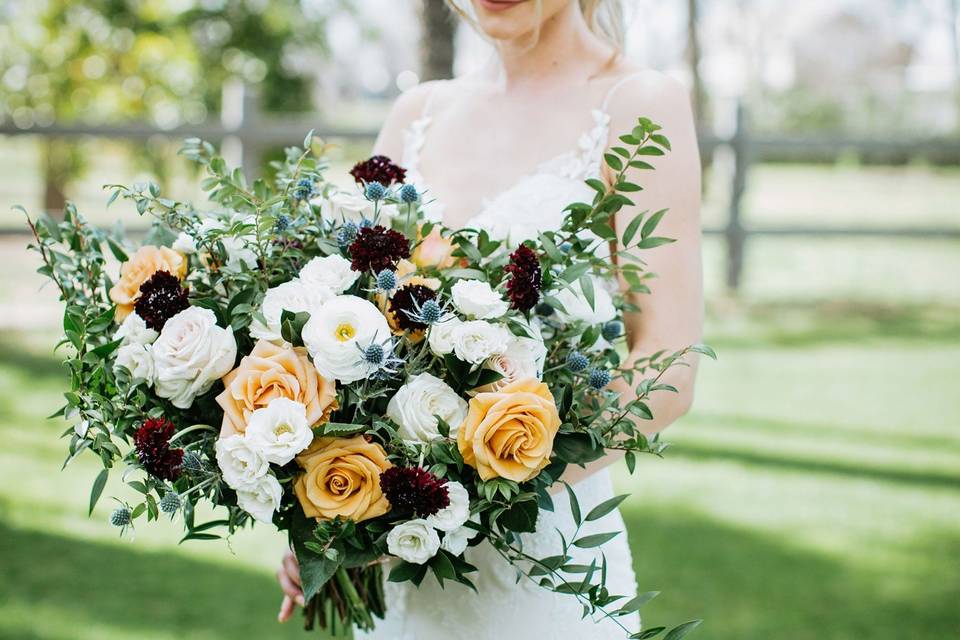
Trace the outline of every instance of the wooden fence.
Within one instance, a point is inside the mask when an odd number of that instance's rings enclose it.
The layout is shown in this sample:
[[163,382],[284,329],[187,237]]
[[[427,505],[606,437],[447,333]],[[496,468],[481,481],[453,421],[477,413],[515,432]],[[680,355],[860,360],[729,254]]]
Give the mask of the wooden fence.
[[[924,158],[937,163],[960,165],[960,139],[906,141],[825,137],[751,136],[747,128],[744,109],[737,106],[736,125],[729,136],[719,136],[711,132],[700,132],[700,146],[705,159],[725,147],[733,156],[726,221],[722,226],[704,228],[704,234],[723,237],[726,254],[726,285],[731,292],[736,292],[742,282],[747,244],[751,238],[762,236],[801,236],[824,237],[834,236],[960,240],[960,224],[952,227],[889,227],[757,226],[745,224],[743,220],[743,199],[748,188],[751,165],[763,161],[830,162],[849,154],[880,162],[900,163],[911,159]],[[215,142],[229,142],[237,148],[244,167],[256,167],[265,149],[299,143],[311,128],[324,138],[371,141],[377,133],[371,130],[326,126],[317,115],[278,118],[261,115],[255,94],[241,90],[224,100],[225,108],[219,120],[162,130],[148,124],[106,125],[89,126],[57,124],[21,129],[9,123],[0,123],[0,136],[33,135],[60,138],[111,138],[141,140],[160,135],[171,139],[198,137]],[[0,235],[25,234],[25,229],[0,229]],[[960,221],[960,202],[957,202],[957,220]]]

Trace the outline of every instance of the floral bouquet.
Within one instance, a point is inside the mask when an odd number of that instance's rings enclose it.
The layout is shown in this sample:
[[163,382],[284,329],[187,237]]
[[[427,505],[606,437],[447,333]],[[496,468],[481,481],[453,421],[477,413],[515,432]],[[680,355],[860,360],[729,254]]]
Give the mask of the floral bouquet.
[[[120,232],[93,228],[68,204],[63,221],[28,219],[45,275],[55,283],[65,306],[62,326],[72,387],[59,414],[75,424],[66,431],[70,460],[88,449],[104,463],[90,495],[91,512],[113,468],[124,465],[123,480],[140,496],[134,504],[120,502],[110,519],[122,532],[165,515],[182,518],[187,539],[214,539],[259,521],[286,531],[300,564],[307,626],[372,628],[385,609],[383,580],[421,582],[428,575],[474,588],[465,549],[485,541],[540,587],[567,594],[583,603],[585,615],[622,616],[638,609],[650,594],[629,600],[605,588],[606,562],[573,566],[569,549],[599,547],[618,532],[569,538],[550,558],[525,554],[521,534],[536,530],[539,509],[552,509],[551,492],[568,465],[585,465],[616,449],[633,472],[638,454],[659,454],[664,446],[643,436],[635,421],[652,418],[646,401],[651,393],[674,390],[659,379],[689,352],[712,353],[701,345],[624,364],[622,312],[636,308],[608,284],[621,279],[633,294],[646,291],[643,265],[625,249],[649,249],[671,241],[654,233],[664,211],[636,216],[618,238],[610,219],[640,187],[625,180],[627,168],[652,169],[643,158],[663,155],[670,145],[653,122],[642,119],[605,160],[616,175],[612,187],[592,179],[593,201],[570,204],[563,226],[512,247],[479,229],[450,230],[431,217],[431,203],[388,158],[376,156],[353,167],[356,189],[343,191],[324,180],[326,144],[311,134],[272,166],[272,178],[248,183],[239,169],[230,169],[209,143],[188,139],[182,152],[205,170],[202,186],[216,210],[207,212],[162,196],[156,184],[106,187],[153,219],[150,231],[136,249]],[[625,495],[583,510],[568,490],[576,526],[615,510]],[[607,389],[613,378],[622,378],[638,391],[629,398]],[[200,523],[197,507],[205,502],[219,516]],[[612,257],[597,249],[617,242],[624,248]],[[662,627],[633,637],[654,637]],[[110,255],[121,263],[117,279]]]

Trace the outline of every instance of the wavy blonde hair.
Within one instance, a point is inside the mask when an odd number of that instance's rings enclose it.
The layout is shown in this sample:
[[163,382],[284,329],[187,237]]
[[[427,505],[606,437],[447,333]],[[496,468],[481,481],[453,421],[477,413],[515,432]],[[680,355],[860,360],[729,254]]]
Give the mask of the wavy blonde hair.
[[[622,0],[578,0],[581,11],[591,31],[614,47],[617,52],[622,52],[625,38],[625,24]],[[478,26],[467,10],[458,4],[465,0],[445,0],[448,6],[469,24],[479,31]],[[542,10],[542,0],[535,0],[538,13]]]

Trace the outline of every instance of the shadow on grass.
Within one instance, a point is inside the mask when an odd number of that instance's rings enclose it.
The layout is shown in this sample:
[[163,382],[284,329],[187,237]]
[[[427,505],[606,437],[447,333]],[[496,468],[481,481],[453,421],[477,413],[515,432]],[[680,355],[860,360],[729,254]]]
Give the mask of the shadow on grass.
[[[62,361],[65,357],[65,352],[55,354],[52,350],[44,354],[26,349],[11,335],[2,335],[0,339],[0,367],[7,367],[19,370],[30,376],[52,380],[62,380],[65,386],[68,384],[68,372]],[[51,347],[55,344],[51,342]]]
[[[172,553],[138,550],[132,545],[114,545],[78,540],[63,536],[12,528],[0,521],[0,612],[5,604],[29,608],[33,605],[64,612],[66,618],[75,618],[77,625],[95,621],[134,638],[142,631],[160,630],[181,637],[221,638],[228,640],[243,638],[325,638],[322,633],[305,634],[296,619],[287,625],[278,625],[275,617],[280,598],[276,584],[270,576],[247,569],[214,564]],[[11,630],[10,638],[42,637],[31,629]]]
[[918,565],[936,567],[925,575],[905,576],[895,570],[859,569],[823,555],[695,515],[635,509],[624,508],[640,591],[661,590],[662,594],[642,610],[646,626],[675,624],[694,617],[704,618],[704,624],[691,638],[716,640],[902,640],[909,638],[936,640],[955,638],[960,630],[960,610],[955,607],[960,589],[960,578],[954,569],[960,562],[960,534],[917,541],[913,552]]

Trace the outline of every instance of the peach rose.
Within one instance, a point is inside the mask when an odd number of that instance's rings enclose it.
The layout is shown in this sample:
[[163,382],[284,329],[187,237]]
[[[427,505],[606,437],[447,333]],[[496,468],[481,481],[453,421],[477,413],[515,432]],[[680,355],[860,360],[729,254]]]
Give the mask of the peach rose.
[[304,347],[278,346],[266,340],[259,340],[250,354],[241,359],[239,366],[222,378],[226,389],[217,396],[216,401],[224,410],[221,437],[245,432],[248,419],[254,410],[267,406],[273,398],[283,397],[305,405],[308,424],[314,426],[328,421],[331,412],[337,408],[335,383],[320,376],[310,361]]
[[530,480],[548,465],[554,439],[561,423],[553,396],[546,385],[534,378],[525,378],[509,384],[497,392],[479,393],[469,401],[468,415],[457,433],[457,444],[465,462],[476,469],[483,480],[500,477],[519,482]]
[[139,248],[129,260],[121,265],[120,272],[120,280],[110,289],[109,297],[117,305],[115,315],[116,321],[122,321],[131,313],[140,294],[140,286],[158,271],[166,271],[182,280],[186,276],[187,262],[183,255],[169,248],[146,245]]
[[310,447],[295,459],[305,472],[297,478],[294,486],[295,492],[306,516],[323,521],[339,517],[357,522],[384,515],[391,507],[380,486],[380,474],[393,465],[388,460],[384,450],[379,444],[368,442],[362,435],[349,438],[316,438]]
[[430,233],[422,240],[418,230],[419,243],[415,248],[410,259],[415,265],[421,268],[434,267],[438,269],[445,269],[453,265],[455,260],[452,254],[455,249],[454,245],[449,239],[442,236],[439,227],[434,226]]

